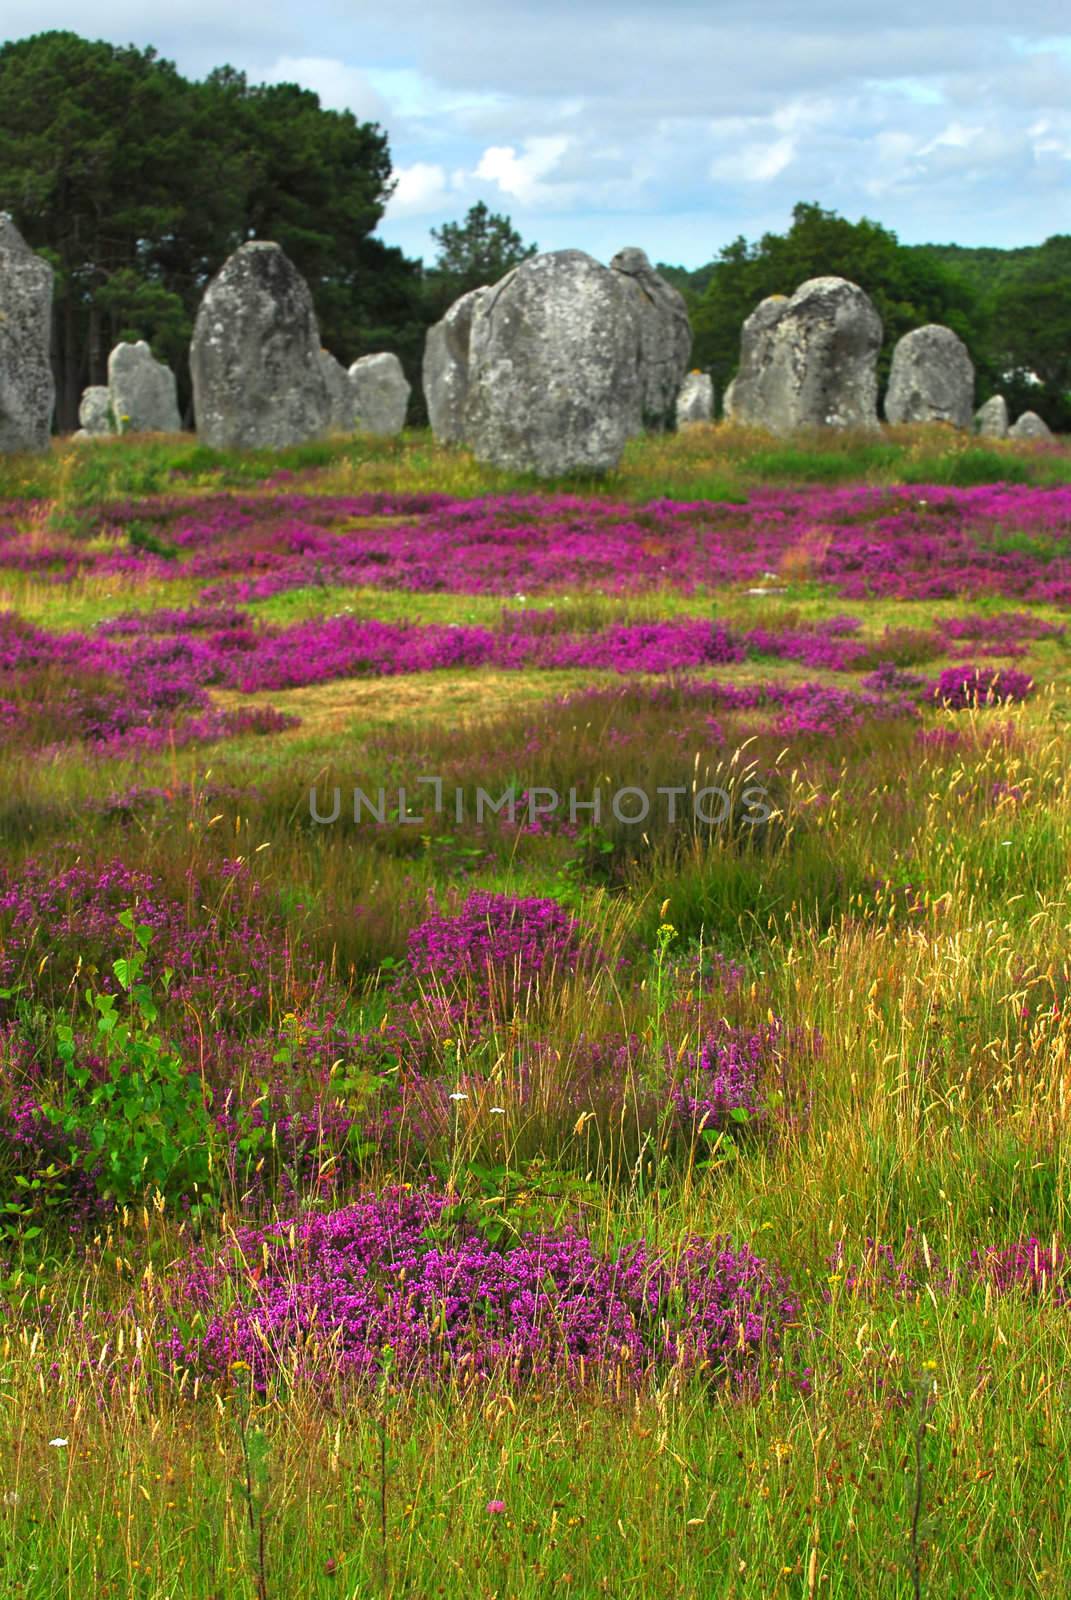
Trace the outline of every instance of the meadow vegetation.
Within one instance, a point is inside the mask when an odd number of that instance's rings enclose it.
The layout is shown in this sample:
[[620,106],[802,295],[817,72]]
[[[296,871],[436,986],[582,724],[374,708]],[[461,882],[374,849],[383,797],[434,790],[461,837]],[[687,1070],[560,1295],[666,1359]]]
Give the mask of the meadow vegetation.
[[[931,428],[776,445],[757,434],[701,427],[633,443],[609,480],[543,485],[484,469],[422,435],[329,442],[275,455],[222,455],[188,441],[123,439],[0,464],[0,1431],[0,1592],[14,1600],[420,1596],[1063,1596],[1071,1584],[1066,1478],[1071,1299],[1066,1131],[1071,1091],[1067,605],[1071,597],[1071,457],[1065,445],[985,445]],[[628,788],[653,801],[639,826],[610,806]],[[481,812],[480,791],[517,805]]]

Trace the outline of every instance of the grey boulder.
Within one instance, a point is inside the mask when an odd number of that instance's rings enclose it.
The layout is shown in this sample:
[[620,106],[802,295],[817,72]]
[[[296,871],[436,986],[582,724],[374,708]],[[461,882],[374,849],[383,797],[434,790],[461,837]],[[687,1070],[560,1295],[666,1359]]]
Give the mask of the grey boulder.
[[391,353],[378,353],[361,358],[352,364],[348,373],[355,395],[355,426],[358,431],[379,435],[398,435],[404,427],[410,390],[399,359]]
[[108,386],[116,425],[119,432],[178,432],[181,428],[175,376],[169,367],[155,359],[146,341],[120,343],[111,351],[108,364]]
[[55,393],[50,358],[53,278],[52,268],[29,248],[7,213],[0,213],[0,454],[46,449],[49,444]]
[[985,402],[976,412],[974,418],[974,429],[977,434],[984,437],[1003,439],[1007,437],[1009,432],[1009,417],[1007,405],[1003,395],[997,394]]
[[1042,418],[1032,411],[1024,412],[1009,430],[1009,437],[1015,439],[1052,439],[1052,432]]
[[884,414],[889,423],[945,422],[966,429],[971,423],[974,406],[974,368],[967,348],[952,330],[942,325],[931,324],[909,331],[894,346]]
[[686,375],[680,388],[676,404],[676,420],[678,427],[698,422],[709,422],[713,419],[714,399],[713,383],[709,374],[694,370]]
[[805,281],[790,298],[769,296],[742,325],[740,370],[724,396],[726,415],[734,422],[755,425],[780,435],[805,427],[876,427],[877,376],[876,367],[882,336],[882,323],[868,296],[856,285],[839,277],[825,276]]
[[469,382],[464,414],[464,436],[479,461],[548,478],[573,471],[604,472],[617,464],[627,441],[642,428],[643,396],[640,331],[634,309],[634,291],[621,276],[579,250],[565,250],[533,256],[508,273],[478,304],[473,315],[469,351]]
[[196,319],[190,353],[197,432],[208,445],[223,448],[278,448],[297,444],[327,433],[331,403],[320,357],[321,345],[312,299],[307,284],[277,243],[251,240],[234,252],[207,288]]
[[83,392],[80,403],[78,417],[81,432],[87,436],[100,437],[114,435],[117,431],[113,415],[110,389],[105,385],[88,386]]
[[353,383],[345,367],[326,349],[320,349],[321,366],[329,397],[329,415],[328,424],[330,431],[340,433],[353,433],[355,426],[355,410],[356,396]]
[[486,285],[468,292],[453,303],[441,319],[428,330],[425,341],[422,369],[422,384],[431,428],[437,441],[448,446],[464,443],[464,412],[469,383],[469,350],[473,315],[484,297],[492,291]]
[[642,385],[642,424],[649,431],[668,431],[676,427],[676,409],[679,390],[688,368],[692,345],[692,333],[684,296],[655,271],[643,249],[628,246],[611,258],[610,269],[622,278],[629,294],[640,334],[640,354]]

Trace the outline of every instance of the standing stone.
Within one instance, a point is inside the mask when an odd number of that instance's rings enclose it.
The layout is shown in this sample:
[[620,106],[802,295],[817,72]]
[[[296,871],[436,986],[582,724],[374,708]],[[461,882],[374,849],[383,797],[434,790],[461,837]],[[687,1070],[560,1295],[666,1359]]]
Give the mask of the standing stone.
[[709,374],[696,370],[687,374],[680,388],[676,404],[676,419],[678,427],[697,422],[709,422],[713,419],[714,397],[713,383]]
[[251,240],[234,252],[207,288],[196,318],[190,356],[195,412],[199,436],[210,446],[222,448],[280,448],[326,434],[331,405],[320,356],[321,346],[312,300],[306,283],[277,243]]
[[508,273],[478,304],[471,323],[469,385],[464,418],[465,437],[480,462],[549,477],[574,471],[604,472],[618,463],[627,440],[642,428],[642,379],[640,335],[630,288],[618,274],[579,250],[564,250],[533,256]]
[[945,422],[959,428],[967,428],[971,422],[974,405],[974,368],[967,348],[952,330],[942,325],[930,324],[913,330],[902,336],[894,348],[884,410],[888,423]]
[[838,277],[826,276],[808,280],[788,299],[772,296],[761,302],[742,328],[740,368],[725,397],[726,414],[735,422],[755,425],[781,435],[803,427],[877,427],[877,365],[883,325],[868,296],[856,285]]
[[1042,418],[1032,411],[1028,411],[1019,417],[1015,424],[1009,430],[1009,437],[1015,439],[1052,439],[1052,432]]
[[437,441],[443,444],[456,445],[464,442],[464,411],[469,382],[469,349],[473,316],[483,297],[492,291],[485,286],[468,292],[452,304],[441,320],[429,328],[426,336],[422,368],[422,384],[431,428]]
[[626,247],[613,256],[609,267],[625,281],[640,331],[640,352],[642,387],[642,421],[645,428],[652,431],[669,431],[676,427],[676,406],[681,384],[687,372],[692,346],[692,333],[684,296],[653,269],[645,252],[637,247]]
[[774,294],[763,299],[742,325],[740,362],[736,373],[726,389],[723,402],[726,420],[744,422],[751,419],[744,414],[748,411],[749,399],[758,389],[769,354],[769,335],[783,314],[788,304],[788,297],[782,294]]
[[29,248],[6,213],[0,213],[0,454],[46,449],[49,444],[55,393],[50,358],[53,275],[52,268]]
[[353,383],[345,367],[326,349],[320,349],[320,360],[329,398],[329,418],[328,425],[331,432],[342,433],[353,433],[355,426],[356,394]]
[[112,411],[111,393],[108,386],[88,386],[83,392],[80,403],[78,417],[81,432],[86,436],[99,437],[113,435],[117,432]]
[[1009,432],[1008,408],[1003,395],[998,394],[993,396],[980,407],[975,414],[974,421],[975,432],[981,436],[1002,439],[1007,437]]
[[410,388],[397,355],[387,353],[378,353],[364,357],[353,363],[349,369],[349,377],[355,393],[355,425],[358,431],[379,435],[398,435],[405,425]]
[[108,385],[115,422],[119,432],[179,432],[181,428],[175,377],[169,367],[155,359],[146,341],[121,343],[112,350],[108,364]]

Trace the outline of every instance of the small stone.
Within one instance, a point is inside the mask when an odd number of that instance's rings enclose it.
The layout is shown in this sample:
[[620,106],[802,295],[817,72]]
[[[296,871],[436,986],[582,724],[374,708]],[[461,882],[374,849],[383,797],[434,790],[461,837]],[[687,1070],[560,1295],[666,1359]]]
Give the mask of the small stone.
[[121,433],[161,432],[170,433],[181,431],[175,377],[170,368],[156,359],[145,341],[119,343],[112,351],[108,363],[108,386],[115,425]]
[[681,386],[676,403],[676,418],[678,427],[693,423],[713,421],[714,395],[713,381],[709,374],[694,370],[686,375]]
[[1052,432],[1042,418],[1032,411],[1024,412],[1009,430],[1009,437],[1015,439],[1052,439]]
[[79,408],[78,418],[81,430],[86,436],[111,436],[117,432],[112,411],[111,392],[107,386],[95,385],[86,388],[83,392]]
[[350,366],[349,375],[355,394],[355,425],[358,431],[379,435],[398,435],[405,425],[410,388],[398,357],[389,353],[377,353],[359,359]]
[[351,434],[355,429],[356,391],[347,369],[326,349],[321,349],[320,355],[322,370],[328,393],[330,406],[329,427],[331,432]]
[[974,419],[974,430],[980,436],[1001,439],[1007,438],[1009,431],[1009,417],[1007,404],[1003,396],[998,394],[991,397],[976,411]]

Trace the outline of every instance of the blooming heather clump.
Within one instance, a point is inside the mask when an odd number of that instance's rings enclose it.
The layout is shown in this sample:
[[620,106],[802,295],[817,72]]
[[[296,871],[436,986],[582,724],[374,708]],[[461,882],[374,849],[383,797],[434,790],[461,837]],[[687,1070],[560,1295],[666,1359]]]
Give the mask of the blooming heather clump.
[[523,898],[479,891],[470,894],[455,916],[436,914],[414,928],[408,936],[408,956],[411,969],[416,976],[433,976],[445,985],[472,981],[478,991],[486,991],[492,979],[497,978],[517,997],[545,970],[573,971],[582,955],[581,927],[554,899]]
[[778,1018],[750,1032],[723,1022],[720,1032],[707,1038],[698,1051],[685,1058],[676,1075],[671,1094],[680,1126],[694,1137],[707,1130],[723,1130],[767,1116],[772,1095],[783,1097],[780,1075],[772,1082],[773,1073],[780,1067],[786,1055],[817,1051],[822,1046],[818,1034],[808,1037],[799,1030],[788,1030]]
[[196,1251],[171,1290],[174,1309],[204,1330],[190,1336],[173,1327],[161,1340],[165,1368],[223,1380],[234,1363],[245,1362],[262,1390],[276,1373],[332,1384],[377,1378],[388,1345],[393,1376],[398,1382],[482,1381],[492,1377],[634,1385],[666,1367],[744,1383],[756,1380],[761,1356],[777,1352],[782,1328],[798,1310],[784,1277],[773,1265],[724,1239],[689,1240],[671,1257],[638,1242],[607,1256],[579,1232],[529,1233],[503,1252],[451,1220],[448,1199],[439,1193],[392,1191],[329,1213],[310,1215],[265,1230],[241,1230],[230,1249],[214,1261]]
[[1034,680],[1027,673],[1014,669],[981,668],[976,666],[961,666],[945,669],[930,687],[929,696],[936,703],[952,709],[961,709],[1006,701],[1024,701],[1034,689]]
[[1006,1247],[988,1246],[971,1251],[966,1273],[1000,1295],[1017,1292],[1030,1296],[1050,1295],[1058,1305],[1071,1304],[1071,1268],[1066,1253],[1054,1241],[1043,1245],[1036,1237],[1032,1236]]
[[937,1251],[909,1230],[902,1252],[868,1237],[861,1262],[849,1260],[843,1240],[827,1262],[843,1292],[855,1297],[915,1300],[929,1288],[947,1295],[960,1295],[981,1289],[996,1296],[1019,1294],[1029,1297],[1050,1297],[1057,1306],[1071,1305],[1071,1264],[1065,1251],[1054,1240],[1045,1245],[1033,1236],[1005,1245],[989,1245],[973,1248],[959,1266],[946,1267]]

